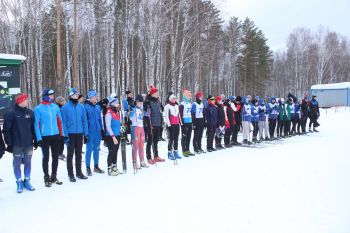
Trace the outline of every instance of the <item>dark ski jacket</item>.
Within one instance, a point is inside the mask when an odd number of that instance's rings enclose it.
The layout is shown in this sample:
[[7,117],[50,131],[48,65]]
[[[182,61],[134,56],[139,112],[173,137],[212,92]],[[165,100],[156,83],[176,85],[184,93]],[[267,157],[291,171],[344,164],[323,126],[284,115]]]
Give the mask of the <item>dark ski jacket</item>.
[[35,140],[34,119],[34,115],[33,111],[27,108],[22,108],[16,104],[11,111],[7,113],[4,120],[3,131],[5,141],[8,146],[24,147],[28,147],[33,145],[33,141]]

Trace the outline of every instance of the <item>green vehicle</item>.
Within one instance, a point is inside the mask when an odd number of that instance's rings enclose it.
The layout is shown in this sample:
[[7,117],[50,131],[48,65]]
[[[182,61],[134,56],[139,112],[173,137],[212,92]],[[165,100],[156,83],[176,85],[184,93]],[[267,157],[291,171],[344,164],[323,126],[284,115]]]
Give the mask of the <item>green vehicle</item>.
[[4,54],[0,53],[0,119],[2,119],[4,115],[10,107],[11,108],[14,104],[14,96],[21,91],[20,86],[20,71],[19,73],[20,66],[26,59],[23,55]]

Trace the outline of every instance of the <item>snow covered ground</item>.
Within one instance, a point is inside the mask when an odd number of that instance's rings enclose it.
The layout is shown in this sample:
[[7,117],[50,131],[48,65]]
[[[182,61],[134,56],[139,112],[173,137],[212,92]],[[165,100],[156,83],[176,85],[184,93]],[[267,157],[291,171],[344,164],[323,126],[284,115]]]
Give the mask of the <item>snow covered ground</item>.
[[[15,194],[15,184],[11,164],[11,155],[6,154],[0,162],[0,176],[4,181],[0,186],[0,233],[42,233],[46,232],[59,233],[120,232],[185,233],[223,232],[254,233],[350,233],[350,155],[349,151],[350,109],[341,108],[337,113],[334,109],[322,111],[320,133],[294,137],[275,144],[267,144],[262,148],[233,148],[182,159],[176,167],[170,161],[148,169],[144,169],[135,175],[131,170],[126,174],[117,177],[95,174],[86,181],[78,180],[76,184],[68,181],[64,162],[60,162],[58,177],[65,183],[61,186],[55,185],[51,188],[44,188],[41,166],[41,154],[37,152],[33,159],[33,169],[32,182],[37,190],[33,192],[26,191],[21,194]],[[102,152],[102,167],[106,168],[105,162],[106,154]],[[161,151],[166,152],[166,143],[161,142]]]

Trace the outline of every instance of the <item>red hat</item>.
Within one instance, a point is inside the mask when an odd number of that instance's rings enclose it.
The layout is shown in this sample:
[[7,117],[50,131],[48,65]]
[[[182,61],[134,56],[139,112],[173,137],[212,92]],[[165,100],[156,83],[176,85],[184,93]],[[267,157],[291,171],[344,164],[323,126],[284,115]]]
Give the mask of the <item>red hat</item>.
[[203,93],[199,91],[199,92],[196,93],[195,97],[198,98],[203,97]]
[[15,99],[16,104],[19,104],[23,102],[28,99],[28,95],[24,93],[20,93],[20,95],[19,93]]
[[222,100],[221,96],[216,96],[215,99],[216,102],[222,101]]
[[149,91],[150,95],[152,95],[157,92],[158,92],[158,89],[156,87],[152,86],[150,86],[150,90]]

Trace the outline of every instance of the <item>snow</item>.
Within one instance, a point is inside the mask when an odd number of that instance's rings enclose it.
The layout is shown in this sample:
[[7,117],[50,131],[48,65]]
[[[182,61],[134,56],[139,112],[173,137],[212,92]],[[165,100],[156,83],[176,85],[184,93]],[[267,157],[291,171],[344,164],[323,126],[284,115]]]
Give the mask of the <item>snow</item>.
[[[15,194],[15,184],[11,165],[12,157],[7,153],[0,162],[0,176],[4,181],[0,186],[0,232],[9,233],[24,232],[28,233],[49,232],[55,233],[102,232],[202,233],[206,232],[275,233],[348,233],[350,228],[350,171],[349,140],[348,140],[350,109],[341,108],[321,111],[319,133],[293,137],[275,143],[265,144],[263,148],[249,148],[239,147],[182,159],[176,167],[169,161],[154,167],[144,169],[135,175],[130,171],[126,174],[115,177],[109,177],[105,174],[95,174],[86,181],[78,180],[76,184],[68,181],[64,162],[60,162],[58,177],[65,183],[61,186],[44,187],[41,166],[41,154],[37,151],[34,156],[32,182],[37,190],[33,192],[26,191],[21,194]],[[105,170],[106,148],[102,147],[101,164]],[[167,143],[161,142],[161,150],[165,155]]]
[[311,86],[311,90],[318,90],[335,89],[345,89],[350,88],[350,82],[340,82],[342,83],[325,84],[320,84]]
[[26,59],[26,57],[21,55],[9,54],[4,54],[0,53],[0,59],[16,60],[25,61]]

